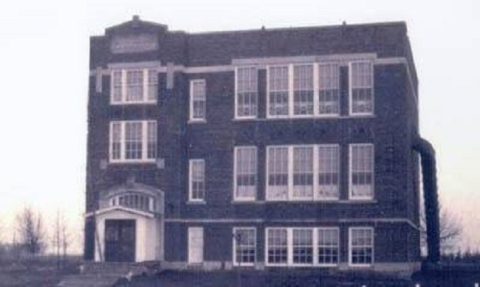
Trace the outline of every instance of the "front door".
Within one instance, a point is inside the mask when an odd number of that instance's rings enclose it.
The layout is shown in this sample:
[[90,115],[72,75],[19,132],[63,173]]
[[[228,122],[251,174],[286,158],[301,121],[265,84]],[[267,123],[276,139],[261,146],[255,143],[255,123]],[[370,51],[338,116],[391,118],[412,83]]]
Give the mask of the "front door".
[[110,262],[135,262],[135,244],[136,224],[135,220],[105,220],[105,261]]

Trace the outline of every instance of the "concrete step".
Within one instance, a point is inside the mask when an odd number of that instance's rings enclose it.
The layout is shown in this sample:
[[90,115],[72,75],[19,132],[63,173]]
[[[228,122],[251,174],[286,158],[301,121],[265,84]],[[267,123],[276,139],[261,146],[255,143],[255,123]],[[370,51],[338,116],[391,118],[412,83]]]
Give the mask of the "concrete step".
[[86,262],[81,267],[81,274],[121,274],[125,275],[130,273],[131,274],[139,274],[149,271],[145,264],[133,263],[125,263],[107,262],[109,263],[103,262]]

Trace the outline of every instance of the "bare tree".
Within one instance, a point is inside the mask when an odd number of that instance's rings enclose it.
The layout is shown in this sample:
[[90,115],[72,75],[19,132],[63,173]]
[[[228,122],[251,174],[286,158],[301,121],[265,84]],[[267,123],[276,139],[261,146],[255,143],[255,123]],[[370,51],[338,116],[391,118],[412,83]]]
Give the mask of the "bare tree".
[[[462,232],[462,227],[461,223],[459,219],[442,207],[441,203],[439,206],[440,232],[440,242],[441,254],[445,254],[453,252],[460,239]],[[427,243],[427,239],[426,220],[425,213],[423,208],[421,208],[421,243],[422,249],[426,250]]]
[[2,218],[0,216],[0,245],[3,244],[4,240],[4,235],[5,231],[4,222]]
[[57,267],[59,268],[65,262],[68,251],[70,244],[70,236],[68,230],[68,226],[67,222],[63,213],[59,211],[57,211],[55,219],[54,227],[52,237],[52,242],[53,246],[57,259]]
[[30,207],[26,207],[16,216],[16,228],[18,235],[19,239],[18,239],[21,246],[28,254],[35,255],[39,254],[44,251],[46,246],[44,229],[43,228],[43,221],[42,217],[40,213],[35,213]]

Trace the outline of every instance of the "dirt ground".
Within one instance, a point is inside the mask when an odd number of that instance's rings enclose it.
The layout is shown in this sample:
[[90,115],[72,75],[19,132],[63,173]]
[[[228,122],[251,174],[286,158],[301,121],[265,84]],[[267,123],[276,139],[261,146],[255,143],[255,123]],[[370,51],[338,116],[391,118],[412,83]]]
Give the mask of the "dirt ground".
[[51,287],[59,283],[62,276],[79,273],[78,268],[81,261],[79,258],[71,257],[67,258],[59,268],[56,257],[44,256],[45,257],[14,259],[4,259],[0,261],[0,287]]

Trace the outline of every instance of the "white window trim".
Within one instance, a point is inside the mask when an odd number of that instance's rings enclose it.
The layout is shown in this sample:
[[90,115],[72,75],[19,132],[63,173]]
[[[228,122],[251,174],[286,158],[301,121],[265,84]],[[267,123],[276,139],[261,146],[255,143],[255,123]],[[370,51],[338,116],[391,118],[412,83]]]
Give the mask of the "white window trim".
[[[340,63],[336,62],[319,62],[319,63],[315,65],[314,76],[316,77],[314,80],[315,96],[314,100],[315,108],[314,112],[318,117],[323,118],[331,118],[340,117],[341,113],[342,106],[341,91],[341,86],[340,67]],[[336,64],[337,68],[338,77],[339,83],[338,89],[339,91],[338,100],[339,108],[337,113],[320,114],[319,108],[320,100],[319,102],[320,86],[320,66],[327,66],[332,64]]]
[[[316,254],[316,261],[318,266],[327,267],[335,267],[339,265],[341,259],[340,232],[340,228],[338,227],[320,227],[315,229],[315,233],[314,237],[316,240],[314,243],[316,250],[314,254]],[[338,251],[337,254],[338,258],[337,259],[337,263],[320,263],[318,258],[319,254],[318,253],[318,249],[320,248],[318,244],[318,233],[320,230],[329,231],[327,230],[332,230],[337,231],[337,247]]]
[[[204,123],[206,122],[207,110],[207,91],[206,80],[204,79],[191,79],[189,83],[189,122],[192,123]],[[205,109],[204,118],[195,118],[193,117],[194,113],[194,108],[193,101],[194,103],[193,94],[193,87],[195,83],[204,83],[205,89]]]
[[[234,109],[235,119],[256,119],[258,116],[258,102],[259,98],[258,83],[258,68],[255,66],[239,66],[235,67],[235,81],[234,90],[235,88],[234,94],[235,92]],[[238,69],[240,69],[241,68],[255,68],[257,73],[257,100],[257,108],[256,115],[244,116],[242,116],[238,115]]]
[[[339,144],[321,144],[315,146],[314,153],[314,172],[317,174],[314,174],[314,196],[315,200],[320,201],[339,201],[340,199],[341,185],[342,187],[341,180],[341,148]],[[338,151],[338,169],[337,167],[338,179],[337,188],[338,188],[336,197],[329,197],[323,196],[323,197],[318,195],[320,186],[318,182],[319,180],[319,170],[320,172],[319,163],[319,149],[322,147],[336,147]]]
[[[277,202],[295,202],[318,201],[340,201],[341,177],[340,169],[341,163],[341,152],[340,145],[336,144],[326,144],[312,145],[306,144],[308,145],[271,145],[266,147],[265,182],[265,197],[266,201]],[[293,178],[294,174],[293,169],[293,150],[297,147],[313,147],[313,194],[311,198],[294,198],[293,193],[294,186],[293,183]],[[318,181],[319,175],[319,147],[338,147],[339,155],[339,168],[338,173],[339,177],[338,188],[338,197],[324,197],[318,196],[319,185]],[[287,199],[278,199],[270,197],[268,180],[269,172],[269,152],[270,148],[278,148],[288,148],[288,192]]]
[[[133,121],[111,121],[109,125],[109,163],[152,163],[156,162],[156,158],[148,158],[148,124],[154,122],[157,127],[157,122],[150,120],[135,120]],[[138,123],[139,121],[142,125],[142,159],[125,159],[125,125],[128,123]],[[112,145],[113,141],[113,127],[114,123],[120,123],[120,159],[113,159],[113,149]],[[158,135],[156,140],[158,144]]]
[[[278,227],[269,227],[265,228],[265,243],[264,258],[265,266],[270,267],[336,267],[340,264],[341,254],[340,229],[337,227],[286,227],[280,226]],[[329,264],[319,263],[318,258],[318,230],[338,230],[338,262],[335,264]],[[312,230],[312,236],[313,260],[311,264],[305,263],[293,263],[293,230],[306,230],[304,229]],[[268,253],[269,249],[268,240],[268,231],[274,229],[282,229],[287,231],[287,263],[270,263],[268,260]]]
[[[352,116],[371,116],[375,114],[375,100],[374,79],[374,65],[372,61],[368,60],[359,60],[357,61],[352,61],[348,63],[348,97],[349,115]],[[354,64],[355,63],[370,63],[371,72],[372,76],[371,82],[372,96],[372,112],[367,112],[361,113],[357,112],[353,112],[353,107],[352,103],[353,103],[352,99],[353,95],[352,78],[352,64]]]
[[[257,197],[258,191],[258,150],[256,146],[237,146],[235,147],[234,148],[234,159],[233,166],[234,164],[233,179],[233,200],[236,201],[244,202],[251,201],[255,201]],[[255,195],[252,197],[238,197],[236,192],[237,186],[237,151],[243,148],[249,148],[254,149],[256,157],[256,162],[257,166],[256,168],[257,172],[256,176]]]
[[[289,232],[287,227],[280,226],[278,227],[269,227],[265,228],[264,239],[265,243],[264,254],[264,258],[265,266],[276,267],[284,267],[289,266],[289,262],[291,257],[290,254],[290,248],[289,244],[290,240],[289,236]],[[269,230],[274,230],[276,229],[287,229],[287,262],[285,263],[269,263],[268,258],[268,251],[269,246],[268,241],[268,234]]]
[[[250,266],[254,266],[257,261],[257,232],[255,227],[235,227],[233,228],[232,239],[232,261],[234,266],[242,267],[243,266],[247,267]],[[254,262],[250,262],[246,263],[247,262],[242,262],[238,263],[236,259],[236,254],[237,240],[235,236],[237,230],[253,230],[254,232],[255,253],[255,258]]]
[[[340,117],[340,110],[338,113],[324,114],[319,114],[319,66],[324,65],[331,62],[306,62],[300,63],[266,65],[266,119],[304,118],[333,118]],[[313,65],[313,103],[314,107],[312,115],[294,115],[294,66],[302,66],[304,65]],[[289,107],[287,115],[270,115],[270,67],[288,67],[288,101]],[[340,103],[340,107],[341,109],[341,99],[339,99]]]
[[[206,182],[206,167],[205,160],[203,159],[190,159],[189,162],[189,174],[188,172],[189,179],[188,177],[189,190],[188,201],[191,202],[201,203],[205,203]],[[195,162],[202,162],[204,167],[204,178],[203,176],[204,182],[204,192],[203,197],[204,198],[200,199],[193,198],[193,179],[192,175],[193,175],[192,170],[194,161]]]
[[[356,200],[360,201],[367,200],[373,200],[375,197],[375,147],[373,143],[359,143],[355,144],[350,144],[349,147],[349,160],[348,175],[349,179],[348,182],[349,196],[348,200]],[[353,163],[352,165],[353,161],[352,153],[353,147],[360,147],[363,146],[371,146],[372,148],[372,157],[373,155],[372,164],[372,192],[371,196],[354,196],[352,186],[353,188],[353,169],[352,171]]]
[[[293,103],[293,70],[290,64],[278,64],[274,65],[270,65],[266,66],[266,110],[266,117],[270,119],[276,119],[289,118],[292,113],[293,109],[292,105]],[[288,71],[288,115],[271,115],[270,112],[270,68],[275,68],[278,67],[287,67]]]
[[[149,82],[148,84],[149,76],[149,71],[151,70],[156,72],[158,78],[158,74],[155,69],[135,68],[130,68],[126,69],[111,69],[110,74],[110,105],[131,105],[152,104],[156,104],[158,99],[158,94],[159,94],[158,90],[159,84],[157,80],[157,96],[155,100],[148,99],[149,87]],[[142,71],[143,87],[143,99],[139,101],[127,101],[127,71]],[[121,101],[114,101],[114,79],[113,74],[118,71],[122,72],[121,73]]]
[[[348,265],[351,267],[359,267],[361,268],[370,267],[374,265],[375,251],[375,231],[373,227],[349,227],[348,230]],[[370,230],[372,233],[372,262],[368,264],[360,264],[352,263],[352,231],[354,230]]]

